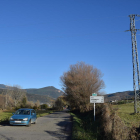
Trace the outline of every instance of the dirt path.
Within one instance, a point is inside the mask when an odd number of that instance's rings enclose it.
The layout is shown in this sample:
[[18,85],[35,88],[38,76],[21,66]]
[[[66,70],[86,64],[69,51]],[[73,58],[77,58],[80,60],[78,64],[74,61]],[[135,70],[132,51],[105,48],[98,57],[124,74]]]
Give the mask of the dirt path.
[[71,131],[72,123],[70,118],[70,114],[63,111],[64,112],[56,112],[46,116],[38,118],[37,120],[37,124],[32,124],[31,127],[21,126],[1,126],[0,129],[0,140],[70,140]]

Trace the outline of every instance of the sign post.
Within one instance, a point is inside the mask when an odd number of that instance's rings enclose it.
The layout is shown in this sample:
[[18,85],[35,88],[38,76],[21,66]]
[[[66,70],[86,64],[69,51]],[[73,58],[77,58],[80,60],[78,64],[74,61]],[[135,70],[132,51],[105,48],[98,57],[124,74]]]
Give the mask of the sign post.
[[94,122],[95,120],[95,102],[94,104]]
[[[94,103],[94,122],[95,120],[95,103],[104,103],[104,96],[96,96],[97,94],[93,96],[90,96],[90,103]],[[92,95],[93,95],[93,94],[92,93]]]

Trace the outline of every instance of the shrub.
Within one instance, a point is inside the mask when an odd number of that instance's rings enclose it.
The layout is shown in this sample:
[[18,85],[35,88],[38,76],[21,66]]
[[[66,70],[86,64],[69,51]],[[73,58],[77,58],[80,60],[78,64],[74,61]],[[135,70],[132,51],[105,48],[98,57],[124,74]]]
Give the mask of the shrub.
[[105,137],[105,140],[135,140],[133,139],[137,140],[139,137],[138,133],[135,126],[132,126],[132,128],[127,127],[121,119],[117,114],[117,109],[114,110],[111,105],[105,104],[104,103],[102,110],[101,121],[102,119],[102,132]]

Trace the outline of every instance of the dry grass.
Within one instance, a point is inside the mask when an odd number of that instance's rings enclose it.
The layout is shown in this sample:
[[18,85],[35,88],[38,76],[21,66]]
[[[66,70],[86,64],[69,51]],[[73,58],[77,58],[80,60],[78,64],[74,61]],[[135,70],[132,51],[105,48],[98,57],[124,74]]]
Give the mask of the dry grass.
[[115,109],[111,108],[113,107],[107,104],[104,104],[102,111],[102,126],[103,132],[105,136],[105,139],[108,140],[127,140],[125,139],[130,140],[135,140],[139,139],[139,134],[135,125],[131,125],[131,128],[129,125],[129,128],[119,116],[118,117],[119,112],[119,108],[114,107]]

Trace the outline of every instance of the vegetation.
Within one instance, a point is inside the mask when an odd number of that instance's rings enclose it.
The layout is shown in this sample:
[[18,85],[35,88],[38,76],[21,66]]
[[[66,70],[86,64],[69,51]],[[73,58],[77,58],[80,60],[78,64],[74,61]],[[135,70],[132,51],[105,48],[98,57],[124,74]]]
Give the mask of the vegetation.
[[[140,122],[140,114],[139,113],[135,114],[134,113],[134,103],[129,103],[125,104],[113,105],[113,108],[116,109],[119,116],[127,126],[132,127],[134,125],[137,127],[139,127],[140,123],[137,122]],[[140,112],[140,108],[138,111]]]
[[38,99],[41,103],[46,103],[46,102],[50,103],[52,99],[53,100],[55,100],[50,97],[47,96],[49,95],[45,95],[33,94],[28,94],[27,92],[26,96],[27,94],[28,101],[37,102]]
[[104,83],[102,79],[102,73],[97,68],[93,68],[93,66],[83,63],[85,62],[80,62],[78,63],[70,66],[70,70],[67,72],[66,72],[61,76],[62,88],[67,96],[67,99],[69,103],[71,108],[75,108],[80,110],[82,112],[89,111],[90,109],[90,105],[89,98],[92,94],[93,93],[97,93],[98,95],[100,88],[101,90],[104,86]]
[[56,110],[61,111],[63,110],[63,107],[68,105],[66,98],[66,96],[60,96],[60,98],[59,96],[55,102],[55,106]]
[[100,134],[100,118],[97,118],[95,122],[94,120],[93,111],[90,111],[85,113],[81,113],[77,111],[72,111],[71,114],[73,118],[73,127],[72,136],[72,140],[98,140],[96,139],[101,140],[103,139],[101,135]]
[[16,85],[12,87],[11,86],[7,86],[7,89],[3,90],[2,89],[2,94],[0,96],[0,108],[4,109],[7,108],[15,107],[22,104],[23,100],[23,98],[26,98],[26,92],[19,87],[21,86]]
[[[100,140],[104,139],[105,140],[137,140],[140,138],[139,131],[140,133],[139,118],[140,116],[138,115],[139,116],[130,113],[132,111],[134,112],[134,109],[132,109],[132,104],[127,104],[113,105],[105,103],[106,104],[97,104],[96,111],[96,120],[94,123],[93,118],[94,118],[93,114],[93,110],[90,110],[92,111],[82,113],[76,110],[71,112],[71,114],[73,117],[73,126],[72,139],[75,140],[92,140],[96,139]],[[129,114],[129,115],[134,116],[130,119],[126,118],[129,117],[124,115],[128,113],[129,112]],[[126,119],[128,119],[127,123],[122,119],[123,117]],[[122,111],[124,116],[122,116],[120,118],[120,112],[122,113]],[[131,123],[131,122],[134,118],[135,119],[135,123]],[[120,111],[119,111],[117,107],[121,107],[121,111]],[[129,120],[129,124],[128,126],[128,122]],[[132,110],[131,111],[127,111],[130,110]],[[127,107],[125,106],[128,105]],[[137,123],[138,125],[135,124]]]
[[39,106],[41,107],[39,108],[44,109],[48,109],[48,105],[47,104],[43,104]]
[[1,120],[5,118],[8,118],[13,115],[11,114],[16,111],[12,110],[8,111],[4,111],[0,110],[0,120]]
[[37,112],[37,117],[42,117],[51,113],[55,111],[56,110],[50,109],[46,109],[48,110],[39,110],[35,111]]

